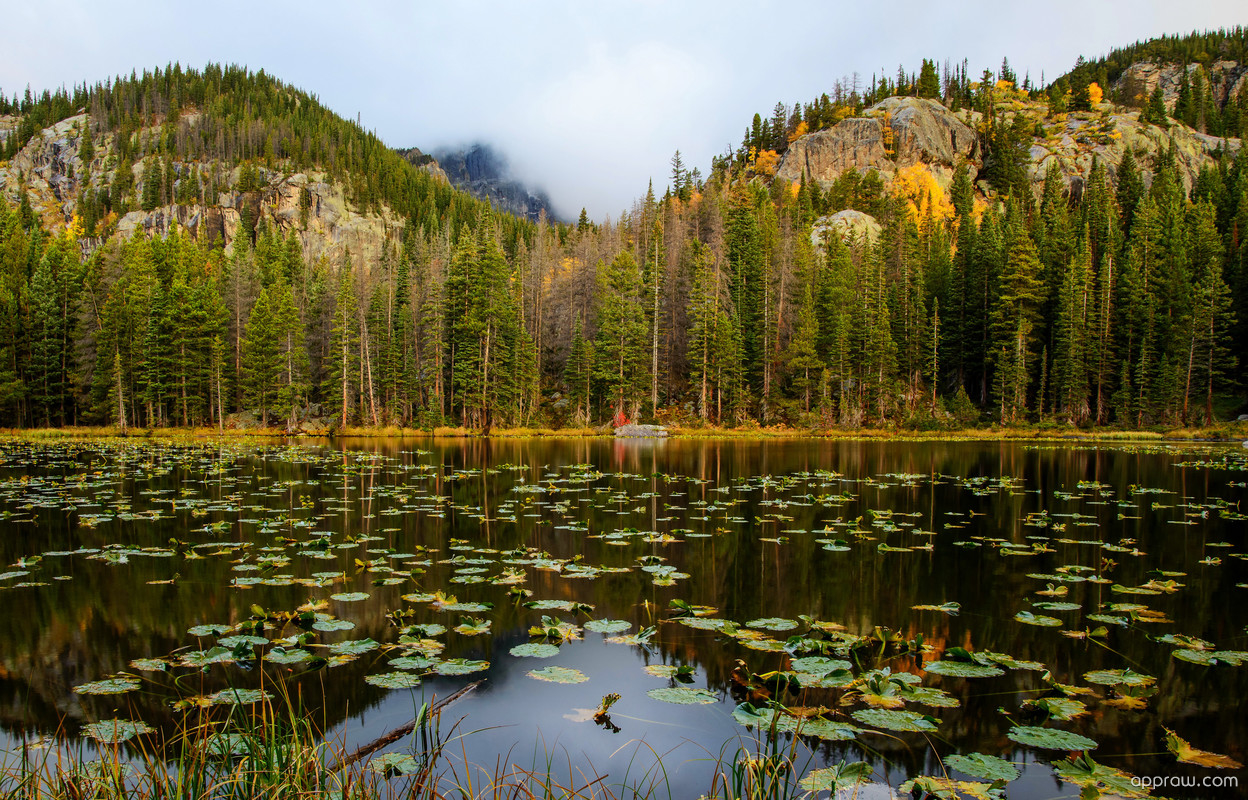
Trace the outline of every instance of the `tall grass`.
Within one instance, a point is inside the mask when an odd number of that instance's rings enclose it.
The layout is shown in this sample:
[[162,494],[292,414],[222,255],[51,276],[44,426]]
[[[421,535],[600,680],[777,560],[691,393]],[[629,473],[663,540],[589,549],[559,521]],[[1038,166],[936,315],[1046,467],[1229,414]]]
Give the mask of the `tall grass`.
[[[457,734],[458,722],[445,731],[441,723],[444,704],[421,703],[411,724],[350,753],[341,741],[329,741],[287,693],[253,705],[229,707],[221,718],[214,709],[197,709],[172,736],[142,735],[123,745],[90,745],[63,737],[49,746],[23,747],[0,756],[0,799],[11,800],[343,800],[684,800],[671,786],[662,755],[639,740],[621,776],[601,774],[536,742],[530,767],[519,766],[507,752],[488,765],[473,764],[468,758],[467,734]],[[805,795],[798,783],[814,755],[793,736],[787,744],[773,732],[761,732],[751,747],[735,742],[718,755],[706,800],[789,800]]]

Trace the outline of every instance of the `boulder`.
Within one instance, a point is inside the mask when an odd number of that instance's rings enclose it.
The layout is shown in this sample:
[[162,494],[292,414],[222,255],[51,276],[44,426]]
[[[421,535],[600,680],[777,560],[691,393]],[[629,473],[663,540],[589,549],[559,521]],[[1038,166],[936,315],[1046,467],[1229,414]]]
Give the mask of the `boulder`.
[[876,240],[881,230],[881,226],[873,216],[854,209],[847,209],[817,219],[812,226],[811,241],[817,247],[822,245],[825,236],[832,232],[844,238],[851,236]]
[[615,438],[665,438],[669,435],[666,427],[656,425],[628,424],[614,428]]

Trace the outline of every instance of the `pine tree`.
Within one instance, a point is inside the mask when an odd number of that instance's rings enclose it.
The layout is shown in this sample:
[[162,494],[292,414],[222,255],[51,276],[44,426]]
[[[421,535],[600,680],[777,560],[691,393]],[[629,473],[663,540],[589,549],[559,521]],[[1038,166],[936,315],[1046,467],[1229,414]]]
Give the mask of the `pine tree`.
[[809,279],[804,282],[802,301],[798,312],[796,329],[785,353],[786,366],[796,376],[796,383],[802,395],[804,411],[809,412],[811,408],[811,395],[813,387],[824,366],[818,355],[817,344],[819,329],[816,314],[815,289],[813,280]]
[[1054,379],[1055,395],[1054,410],[1074,424],[1081,424],[1089,419],[1091,412],[1089,401],[1089,383],[1091,344],[1095,322],[1094,275],[1088,253],[1084,249],[1070,259],[1064,273],[1058,296],[1055,325]]
[[1150,96],[1149,102],[1147,108],[1147,121],[1152,124],[1164,128],[1169,127],[1169,119],[1164,100],[1164,95],[1160,85],[1157,85],[1154,89]]
[[1044,287],[1041,279],[1042,267],[1033,241],[1014,208],[1009,228],[1008,255],[998,282],[998,292],[991,314],[992,345],[990,351],[994,372],[994,393],[1002,424],[1011,424],[1020,421],[1028,407],[1027,397],[1030,381],[1029,370],[1034,357],[1035,331],[1044,297]]
[[740,181],[731,189],[725,234],[726,253],[730,277],[730,292],[732,305],[741,326],[743,368],[750,388],[760,395],[764,389],[764,356],[766,340],[765,295],[766,264],[762,233],[756,213],[753,193],[748,185]]
[[645,388],[648,382],[644,365],[647,340],[640,271],[631,251],[623,251],[608,264],[600,265],[598,293],[603,300],[599,308],[594,349],[596,376],[617,417],[635,417]]
[[281,359],[277,349],[277,333],[270,301],[270,289],[262,290],[251,310],[245,329],[243,341],[243,380],[245,403],[256,409],[262,426],[268,425],[269,414],[274,398]]
[[285,281],[279,281],[269,289],[269,299],[273,349],[277,362],[275,376],[276,385],[272,405],[274,413],[287,418],[287,430],[294,430],[297,425],[299,409],[306,405],[308,360],[304,342],[304,327],[298,313],[290,287]]
[[1121,215],[1121,229],[1125,235],[1129,235],[1131,223],[1135,210],[1144,194],[1143,182],[1138,170],[1132,150],[1127,147],[1117,171],[1117,201]]
[[940,82],[936,70],[936,66],[934,60],[923,59],[919,77],[916,88],[916,95],[921,98],[940,99]]
[[569,354],[565,365],[564,378],[569,393],[572,397],[575,409],[573,417],[576,425],[587,426],[592,419],[591,394],[591,386],[594,359],[592,343],[584,338],[582,321],[579,315],[575,319]]
[[328,351],[327,377],[324,387],[324,396],[330,408],[334,410],[342,427],[346,427],[355,407],[353,400],[354,390],[359,384],[353,380],[359,363],[358,304],[350,259],[348,254],[339,270],[337,291],[335,295],[331,334]]

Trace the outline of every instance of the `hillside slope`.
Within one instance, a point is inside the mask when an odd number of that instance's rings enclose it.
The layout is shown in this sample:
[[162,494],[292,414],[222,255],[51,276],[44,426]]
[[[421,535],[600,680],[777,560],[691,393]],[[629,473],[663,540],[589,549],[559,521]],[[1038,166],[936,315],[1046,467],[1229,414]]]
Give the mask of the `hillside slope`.
[[[315,97],[266,75],[238,67],[209,65],[203,72],[173,67],[33,99],[0,119],[0,193],[16,205],[25,194],[46,227],[57,230],[77,215],[89,243],[98,243],[117,234],[126,238],[137,229],[164,235],[175,221],[197,240],[217,241],[230,250],[241,232],[254,242],[257,229],[266,226],[299,239],[305,259],[336,258],[349,250],[374,262],[402,228],[412,223],[429,231],[470,224],[488,205],[452,187],[436,166],[419,166],[360,127],[321,106]],[[508,227],[523,223],[505,216],[499,219]]]

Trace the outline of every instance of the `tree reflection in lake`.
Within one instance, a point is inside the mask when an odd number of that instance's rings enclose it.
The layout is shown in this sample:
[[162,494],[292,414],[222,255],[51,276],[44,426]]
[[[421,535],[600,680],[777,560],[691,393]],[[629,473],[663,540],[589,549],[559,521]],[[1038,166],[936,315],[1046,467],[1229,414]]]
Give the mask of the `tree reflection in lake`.
[[[362,743],[406,722],[419,702],[485,676],[482,688],[459,703],[470,758],[488,765],[502,752],[524,766],[546,763],[543,749],[566,749],[572,761],[619,773],[620,742],[635,738],[662,754],[675,783],[704,790],[713,758],[733,736],[753,736],[744,724],[770,720],[767,701],[831,709],[800,729],[825,734],[812,765],[866,757],[894,785],[919,774],[942,775],[938,756],[978,752],[1028,762],[1061,758],[1019,732],[1038,725],[1091,738],[1100,761],[1143,775],[1175,770],[1161,726],[1200,746],[1244,760],[1245,634],[1245,450],[1215,446],[809,441],[357,440],[321,446],[134,442],[2,443],[0,594],[11,609],[0,624],[0,718],[9,737],[127,716],[169,734],[190,705],[283,680],[329,733]],[[1031,764],[1010,797],[1052,793],[1050,768]],[[140,678],[138,691],[99,695],[73,689],[124,674]],[[620,736],[589,721],[604,694],[622,695],[610,714]],[[1109,669],[1155,677],[1147,687],[1084,676]],[[923,715],[939,720],[930,739],[905,729]]]

